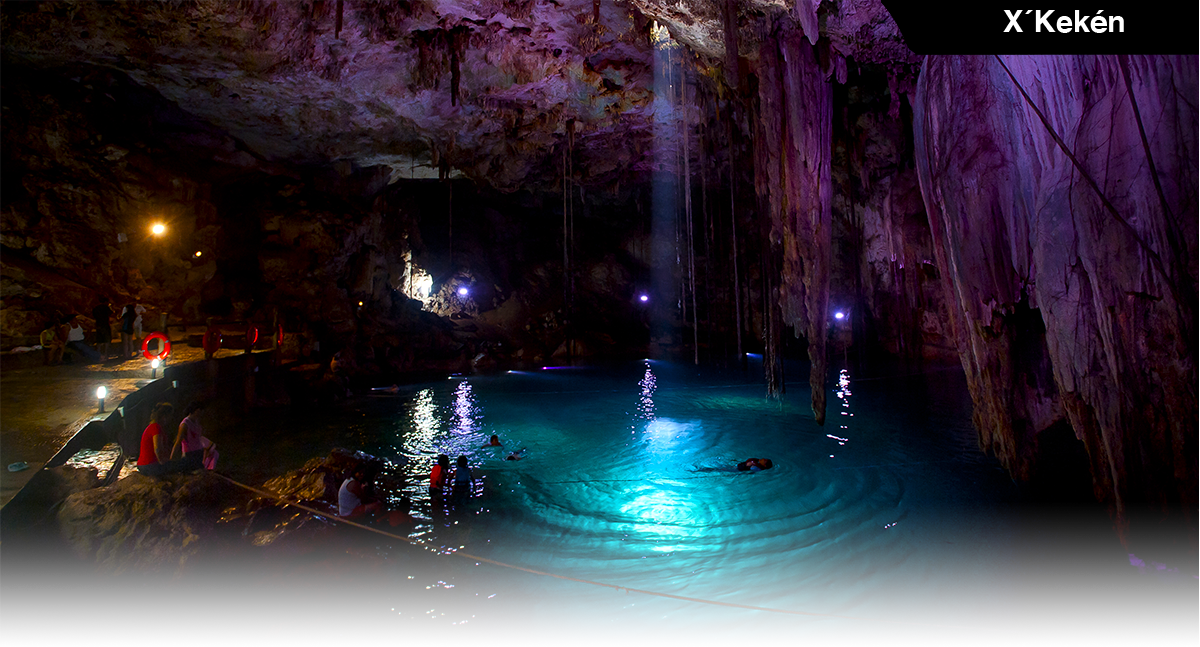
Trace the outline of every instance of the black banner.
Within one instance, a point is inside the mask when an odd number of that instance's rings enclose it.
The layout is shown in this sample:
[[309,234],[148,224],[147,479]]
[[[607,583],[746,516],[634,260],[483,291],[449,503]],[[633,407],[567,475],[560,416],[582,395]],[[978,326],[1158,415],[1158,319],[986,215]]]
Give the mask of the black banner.
[[1015,0],[972,2],[916,2],[912,0],[881,0],[896,22],[909,48],[917,54],[1200,54],[1200,4],[1188,0],[1178,4],[1152,1],[1067,4],[1057,1],[1042,4],[1035,0]]

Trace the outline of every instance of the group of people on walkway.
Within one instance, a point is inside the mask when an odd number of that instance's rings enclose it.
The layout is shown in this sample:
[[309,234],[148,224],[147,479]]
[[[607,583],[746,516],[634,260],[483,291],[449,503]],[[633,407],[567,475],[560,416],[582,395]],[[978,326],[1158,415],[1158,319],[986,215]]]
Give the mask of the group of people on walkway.
[[89,364],[115,357],[124,360],[134,356],[142,336],[142,318],[147,309],[134,301],[124,306],[119,316],[121,345],[118,353],[110,355],[110,346],[113,342],[112,318],[114,314],[109,297],[101,296],[98,303],[92,310],[92,316],[95,322],[94,345],[88,343],[78,314],[63,315],[56,313],[50,317],[39,336],[45,365],[58,365],[77,355]]
[[218,455],[215,443],[203,435],[203,430],[196,415],[204,406],[204,402],[196,401],[185,408],[173,441],[168,441],[165,430],[169,429],[174,407],[170,403],[161,402],[153,409],[150,422],[144,430],[141,436],[137,466],[138,471],[149,476],[158,476],[178,472],[187,472],[202,469],[214,469]]

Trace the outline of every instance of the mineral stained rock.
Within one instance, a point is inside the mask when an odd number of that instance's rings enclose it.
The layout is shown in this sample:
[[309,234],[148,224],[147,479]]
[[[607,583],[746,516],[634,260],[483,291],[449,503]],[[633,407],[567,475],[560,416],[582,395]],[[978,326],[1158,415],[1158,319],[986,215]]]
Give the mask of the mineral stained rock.
[[1197,503],[1196,301],[1197,287],[1197,63],[1195,57],[939,57],[926,59],[919,82],[914,112],[917,166],[958,348],[970,385],[982,447],[996,455],[1016,477],[1027,476],[1037,449],[1038,433],[1065,416],[1087,449],[1097,496],[1110,504],[1122,529],[1141,510],[1161,517],[1169,509],[1193,516]]

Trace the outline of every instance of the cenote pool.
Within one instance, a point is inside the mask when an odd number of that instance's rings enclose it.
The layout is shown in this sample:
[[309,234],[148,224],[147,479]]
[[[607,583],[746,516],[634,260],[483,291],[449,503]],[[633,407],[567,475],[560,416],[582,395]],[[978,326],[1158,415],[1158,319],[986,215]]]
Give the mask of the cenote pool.
[[[954,366],[913,375],[897,367],[860,375],[834,367],[826,425],[812,423],[807,383],[790,383],[782,401],[765,399],[760,367],[723,373],[649,360],[599,368],[557,367],[492,376],[461,376],[356,399],[349,408],[308,413],[300,420],[259,421],[255,451],[231,451],[232,470],[257,483],[340,445],[392,460],[407,479],[403,496],[411,500],[418,525],[393,529],[425,550],[356,529],[357,541],[333,569],[372,591],[369,618],[401,631],[515,631],[553,643],[572,631],[572,642],[640,636],[684,637],[693,643],[779,636],[805,637],[844,644],[884,642],[961,644],[1090,636],[1100,642],[1143,636],[1144,629],[1112,624],[1112,613],[1158,614],[1178,603],[1194,618],[1196,601],[1131,580],[1136,573],[1098,508],[1042,508],[1023,498],[1004,470],[978,450],[965,380]],[[436,453],[466,456],[481,484],[466,507],[449,511],[429,501],[426,478]],[[753,474],[733,468],[748,457],[771,457],[776,467]],[[505,461],[508,452],[523,448],[524,460]],[[496,433],[505,448],[482,447]],[[788,367],[792,376],[807,375],[801,367]]]

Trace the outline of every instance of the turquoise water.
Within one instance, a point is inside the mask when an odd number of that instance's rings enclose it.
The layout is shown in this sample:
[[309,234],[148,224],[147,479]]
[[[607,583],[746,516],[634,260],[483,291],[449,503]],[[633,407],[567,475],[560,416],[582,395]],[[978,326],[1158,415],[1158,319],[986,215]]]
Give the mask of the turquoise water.
[[[931,624],[1092,636],[1127,635],[1130,594],[1119,562],[1097,563],[1097,556],[1111,557],[1108,544],[1056,521],[1054,512],[1029,502],[996,463],[978,451],[962,372],[951,369],[904,377],[897,370],[859,376],[848,370],[832,372],[827,425],[812,424],[807,385],[790,384],[783,401],[764,400],[760,372],[702,373],[689,366],[642,361],[603,369],[558,369],[461,378],[403,388],[398,394],[363,398],[334,414],[314,414],[257,432],[256,448],[228,449],[226,466],[249,479],[270,477],[336,447],[357,448],[390,460],[405,484],[391,496],[409,496],[423,521],[413,537],[497,561],[578,579],[732,604],[864,619],[848,619],[751,610],[624,592],[418,550],[426,563],[392,599],[375,600],[364,610],[368,625],[430,628],[458,645],[680,645],[717,645],[770,640],[798,645],[1061,645],[1082,639],[936,627]],[[478,483],[473,499],[449,512],[433,506],[425,490],[428,471],[438,453],[467,456]],[[738,473],[732,466],[750,456],[771,457],[776,467],[760,473]],[[506,452],[526,447],[526,460],[504,461]],[[494,432],[506,448],[481,448]]]

